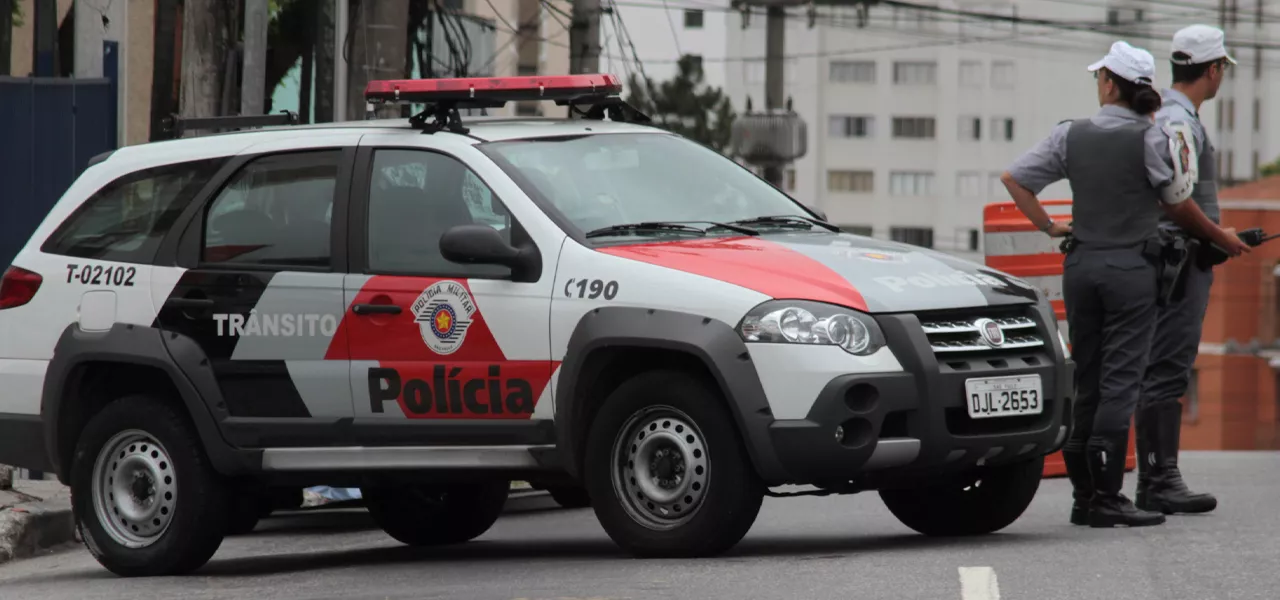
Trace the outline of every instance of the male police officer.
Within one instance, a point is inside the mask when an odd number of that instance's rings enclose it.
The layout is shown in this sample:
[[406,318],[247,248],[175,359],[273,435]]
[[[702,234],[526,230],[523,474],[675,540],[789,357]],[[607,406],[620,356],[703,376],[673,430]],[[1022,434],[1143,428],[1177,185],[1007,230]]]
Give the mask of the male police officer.
[[[1161,307],[1136,416],[1136,435],[1139,469],[1136,504],[1141,509],[1169,514],[1209,512],[1217,506],[1217,500],[1208,493],[1194,494],[1182,480],[1177,461],[1182,410],[1180,399],[1185,393],[1196,357],[1213,277],[1211,268],[1201,268],[1191,259],[1186,267],[1184,295]],[[1198,110],[1203,102],[1215,97],[1227,68],[1236,62],[1226,51],[1223,30],[1204,25],[1192,25],[1178,31],[1173,38],[1171,55],[1173,87],[1163,91],[1164,104],[1156,114],[1157,123],[1175,135],[1183,135],[1197,158],[1198,179],[1191,196],[1207,217],[1216,223],[1220,220],[1216,191],[1214,149],[1199,118]],[[1175,232],[1179,229],[1166,218],[1161,225]]]
[[[1095,73],[1100,110],[1093,117],[1060,123],[1045,140],[1016,160],[1001,178],[1019,208],[1037,227],[1053,236],[1072,235],[1075,244],[1064,261],[1063,282],[1069,333],[1077,366],[1071,432],[1063,452],[1075,500],[1070,521],[1097,527],[1157,525],[1165,521],[1163,514],[1139,510],[1121,494],[1130,421],[1136,407],[1156,322],[1157,262],[1163,255],[1157,229],[1162,207],[1181,226],[1217,243],[1234,256],[1246,250],[1241,240],[1219,229],[1188,199],[1193,183],[1187,170],[1175,168],[1175,158],[1187,149],[1174,143],[1152,120],[1162,100],[1152,86],[1156,70],[1151,53],[1117,41],[1104,58],[1088,68]],[[1072,225],[1053,222],[1035,196],[1050,183],[1067,178],[1073,191]]]

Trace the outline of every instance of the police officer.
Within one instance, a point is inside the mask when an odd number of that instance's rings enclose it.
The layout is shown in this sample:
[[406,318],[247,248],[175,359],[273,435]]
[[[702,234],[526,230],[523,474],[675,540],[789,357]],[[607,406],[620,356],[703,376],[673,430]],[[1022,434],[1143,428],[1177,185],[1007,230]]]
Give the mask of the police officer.
[[[1191,259],[1185,271],[1184,293],[1160,309],[1136,417],[1136,438],[1138,453],[1138,480],[1135,504],[1142,509],[1167,514],[1209,512],[1217,506],[1216,497],[1206,493],[1193,493],[1183,481],[1177,462],[1182,410],[1181,399],[1185,394],[1196,357],[1213,277],[1211,267],[1202,268]],[[1156,114],[1157,124],[1175,133],[1181,133],[1195,149],[1199,177],[1190,196],[1210,220],[1220,222],[1216,192],[1214,151],[1197,112],[1204,101],[1214,98],[1228,68],[1236,62],[1226,51],[1223,30],[1204,25],[1193,25],[1180,30],[1174,35],[1171,54],[1173,81],[1172,89],[1163,90],[1164,105]],[[1166,218],[1160,225],[1175,232],[1180,229]]]
[[[1060,123],[1047,138],[1016,160],[1001,178],[1021,211],[1042,231],[1055,238],[1071,234],[1073,245],[1064,262],[1064,295],[1070,339],[1076,367],[1076,399],[1072,414],[1072,430],[1063,452],[1075,499],[1070,522],[1098,527],[1155,525],[1165,522],[1164,514],[1141,511],[1121,493],[1130,421],[1136,407],[1156,322],[1157,264],[1162,251],[1156,227],[1163,209],[1176,224],[1216,242],[1234,256],[1246,250],[1242,242],[1215,226],[1188,198],[1193,182],[1176,176],[1169,136],[1153,122],[1162,99],[1153,88],[1154,60],[1150,53],[1121,41],[1113,44],[1108,54],[1088,68],[1095,74],[1100,110],[1090,118]],[[1074,194],[1071,225],[1051,220],[1035,196],[1046,186],[1065,178]]]

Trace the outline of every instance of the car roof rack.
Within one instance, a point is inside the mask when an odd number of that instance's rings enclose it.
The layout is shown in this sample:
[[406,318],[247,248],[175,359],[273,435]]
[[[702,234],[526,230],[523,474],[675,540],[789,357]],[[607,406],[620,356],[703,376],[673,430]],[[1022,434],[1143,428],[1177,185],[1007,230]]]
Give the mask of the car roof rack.
[[616,76],[608,74],[585,74],[583,75],[459,78],[448,79],[378,80],[369,82],[364,93],[368,104],[404,103],[425,104],[425,110],[411,117],[409,124],[427,134],[444,131],[466,135],[470,131],[462,122],[459,110],[499,108],[512,101],[554,100],[557,105],[570,107],[570,115],[588,119],[601,120],[606,116],[615,121],[649,124],[650,118],[618,97],[623,87]]
[[262,115],[242,115],[211,117],[184,117],[174,114],[164,119],[164,130],[171,134],[173,138],[180,138],[186,131],[199,130],[232,130],[246,128],[288,125],[298,125],[300,121],[298,114],[287,110],[283,110],[279,113]]

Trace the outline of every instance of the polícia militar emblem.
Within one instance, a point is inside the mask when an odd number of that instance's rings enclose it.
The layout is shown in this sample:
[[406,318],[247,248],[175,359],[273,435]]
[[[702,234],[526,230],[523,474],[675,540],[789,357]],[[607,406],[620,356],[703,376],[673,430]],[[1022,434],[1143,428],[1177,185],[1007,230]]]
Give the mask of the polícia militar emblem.
[[456,281],[440,281],[427,288],[414,302],[411,309],[425,344],[436,354],[446,355],[454,353],[462,346],[476,311],[474,300],[466,287]]

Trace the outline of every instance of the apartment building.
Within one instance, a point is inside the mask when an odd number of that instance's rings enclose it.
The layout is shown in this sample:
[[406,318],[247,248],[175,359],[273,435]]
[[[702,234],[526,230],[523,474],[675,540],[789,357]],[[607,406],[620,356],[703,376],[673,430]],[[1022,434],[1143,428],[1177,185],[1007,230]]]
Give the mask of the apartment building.
[[[1183,0],[1178,7],[1134,0],[1073,2],[1062,0],[960,0],[937,3],[938,11],[874,6],[862,17],[856,8],[823,6],[812,28],[803,12],[793,10],[786,29],[786,82],[794,107],[808,125],[808,153],[787,171],[784,184],[798,199],[824,209],[833,220],[850,229],[879,237],[932,247],[974,260],[982,260],[981,210],[985,203],[1009,199],[997,177],[1016,157],[1044,137],[1059,121],[1091,115],[1097,108],[1095,81],[1085,69],[1118,38],[1149,49],[1157,57],[1159,86],[1172,82],[1167,60],[1170,39],[1177,28],[1195,22],[1218,23],[1220,5],[1214,0]],[[1219,98],[1200,111],[1222,153],[1223,180],[1248,180],[1256,175],[1255,160],[1263,164],[1280,156],[1280,120],[1268,114],[1267,92],[1280,92],[1274,52],[1236,46],[1239,63]],[[750,96],[758,106],[763,97],[763,64],[758,60],[731,60],[726,67],[729,94],[738,107]],[[730,14],[727,56],[753,58],[764,48],[764,19],[753,19],[745,28]],[[1239,25],[1228,24],[1228,39],[1267,39],[1280,17],[1245,23],[1245,0],[1240,2]],[[1025,18],[1112,28],[1110,33],[1026,24]],[[1043,198],[1070,198],[1070,187],[1063,181],[1044,190]],[[974,18],[955,11],[1000,15],[1005,19]]]
[[[601,0],[606,11],[602,16],[600,28],[602,45],[601,70],[624,77],[640,70],[636,63],[637,56],[646,74],[657,83],[671,78],[677,74],[676,61],[684,54],[694,55],[701,62],[706,82],[711,87],[725,88],[728,70],[726,60],[730,49],[727,42],[729,29],[740,26],[741,18],[730,9],[730,0],[656,0],[624,1]],[[754,53],[763,55],[762,44]],[[763,70],[759,70],[759,78],[763,83]]]

